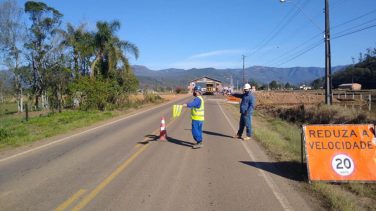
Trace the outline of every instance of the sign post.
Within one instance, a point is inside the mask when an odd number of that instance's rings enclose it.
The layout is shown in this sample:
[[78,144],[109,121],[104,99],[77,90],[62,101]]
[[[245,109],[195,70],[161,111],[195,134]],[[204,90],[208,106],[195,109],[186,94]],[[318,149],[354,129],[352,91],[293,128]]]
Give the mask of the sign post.
[[374,125],[370,124],[365,125],[309,125],[303,126],[304,142],[305,147],[308,173],[309,181],[323,181],[346,182],[350,181],[369,182],[376,182],[376,147],[375,130]]

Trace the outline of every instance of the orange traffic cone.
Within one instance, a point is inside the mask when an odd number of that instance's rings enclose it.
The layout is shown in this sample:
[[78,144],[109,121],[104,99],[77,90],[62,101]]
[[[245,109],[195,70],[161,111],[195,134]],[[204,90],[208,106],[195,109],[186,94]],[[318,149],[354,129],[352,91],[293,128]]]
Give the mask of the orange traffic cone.
[[162,115],[161,122],[160,136],[158,140],[161,141],[161,140],[165,140],[167,139],[167,135],[165,123],[164,117]]

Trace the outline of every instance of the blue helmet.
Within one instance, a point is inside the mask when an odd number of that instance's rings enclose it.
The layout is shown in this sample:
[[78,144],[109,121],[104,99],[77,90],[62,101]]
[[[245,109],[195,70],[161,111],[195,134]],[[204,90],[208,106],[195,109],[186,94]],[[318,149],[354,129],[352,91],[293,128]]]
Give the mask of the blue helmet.
[[201,86],[195,86],[193,90],[196,90],[201,92]]

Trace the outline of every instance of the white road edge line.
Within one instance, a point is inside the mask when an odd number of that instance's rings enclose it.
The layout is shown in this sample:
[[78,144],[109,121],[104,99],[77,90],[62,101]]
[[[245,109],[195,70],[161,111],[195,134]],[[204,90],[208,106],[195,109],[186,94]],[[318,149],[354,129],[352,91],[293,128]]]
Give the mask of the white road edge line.
[[[272,191],[284,209],[284,210],[288,211],[292,211],[294,210],[283,194],[278,187],[274,182],[265,172],[265,171],[260,168],[259,164],[255,163],[258,168],[258,169]],[[253,161],[256,161],[255,157],[253,153],[245,143],[246,142],[241,141],[242,144],[246,150],[250,157]],[[235,133],[237,132],[233,125],[232,125],[230,121],[226,115],[221,107],[221,105],[216,101],[218,105],[228,122],[231,126]]]
[[[162,104],[156,107],[151,108],[147,110],[122,118],[109,123],[84,131],[67,137],[57,140],[41,146],[25,151],[8,157],[1,159],[0,162],[4,162],[5,161],[19,156],[25,154],[29,153],[33,151],[38,150],[45,147],[49,146],[71,138],[77,136],[78,136],[96,129],[112,124],[123,120],[129,118],[146,112],[163,106],[176,101],[175,99],[174,101],[168,102],[164,104]],[[182,99],[186,98],[187,97],[183,97]],[[181,100],[180,99],[176,99],[179,100]]]

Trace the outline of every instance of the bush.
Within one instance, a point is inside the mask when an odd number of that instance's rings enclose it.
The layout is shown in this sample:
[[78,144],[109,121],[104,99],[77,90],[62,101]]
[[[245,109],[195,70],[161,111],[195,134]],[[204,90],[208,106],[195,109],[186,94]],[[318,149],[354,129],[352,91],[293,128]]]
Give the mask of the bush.
[[180,87],[176,87],[175,90],[176,93],[179,94],[184,90]]
[[155,103],[159,101],[163,101],[163,97],[162,99],[159,95],[150,94],[146,94],[145,96],[144,94],[144,102],[146,103],[150,102],[151,103]]

